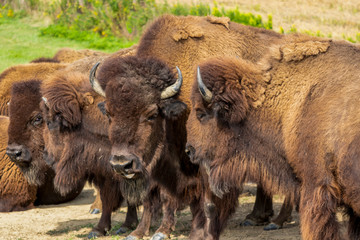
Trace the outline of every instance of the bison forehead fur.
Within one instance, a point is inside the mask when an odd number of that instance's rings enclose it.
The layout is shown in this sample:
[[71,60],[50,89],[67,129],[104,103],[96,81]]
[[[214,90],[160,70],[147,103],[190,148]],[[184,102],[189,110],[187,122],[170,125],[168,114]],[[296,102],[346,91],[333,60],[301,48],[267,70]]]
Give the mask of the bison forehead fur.
[[[31,161],[29,166],[21,168],[25,176],[29,182],[36,185],[43,185],[46,177],[44,173],[48,168],[42,158],[42,154],[44,146],[42,135],[42,128],[43,124],[41,118],[41,113],[39,105],[41,99],[40,90],[40,86],[41,82],[37,80],[32,81],[21,82],[13,84],[12,93],[12,98],[9,110],[10,110],[10,122],[8,130],[9,136],[8,144],[16,144],[23,145],[31,154]],[[34,125],[33,123],[38,117],[40,120],[39,125]]]
[[108,82],[112,81],[119,82],[126,81],[130,81],[135,84],[140,88],[147,85],[154,89],[161,91],[171,84],[175,81],[174,74],[165,63],[161,61],[154,58],[141,58],[133,56],[128,56],[126,57],[110,58],[106,60],[101,64],[97,77],[103,89],[105,89]]

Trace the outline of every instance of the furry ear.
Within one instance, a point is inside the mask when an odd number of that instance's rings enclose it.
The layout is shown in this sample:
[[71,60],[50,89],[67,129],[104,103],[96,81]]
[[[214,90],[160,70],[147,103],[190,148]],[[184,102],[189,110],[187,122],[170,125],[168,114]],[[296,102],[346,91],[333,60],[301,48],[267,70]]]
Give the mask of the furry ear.
[[92,105],[94,102],[94,98],[90,92],[85,92],[87,93],[82,94],[83,98],[83,104],[86,105]]
[[175,120],[179,118],[181,116],[186,113],[187,109],[187,105],[181,101],[169,99],[166,101],[164,101],[164,103],[160,105],[161,113],[165,118],[172,120]]

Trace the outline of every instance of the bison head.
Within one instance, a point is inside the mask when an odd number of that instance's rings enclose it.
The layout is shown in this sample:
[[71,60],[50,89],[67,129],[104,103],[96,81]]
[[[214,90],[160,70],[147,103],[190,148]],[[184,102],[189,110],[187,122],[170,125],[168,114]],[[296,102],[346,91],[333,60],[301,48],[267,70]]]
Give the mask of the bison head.
[[[43,102],[41,106],[46,126],[43,133],[46,149],[44,156],[48,164],[54,169],[56,174],[54,180],[55,187],[63,196],[84,183],[91,171],[95,166],[89,166],[91,158],[95,158],[100,156],[89,156],[87,149],[92,147],[83,139],[90,138],[96,141],[103,142],[102,137],[106,131],[100,129],[108,127],[106,122],[105,125],[97,115],[105,119],[95,108],[94,103],[96,100],[87,90],[91,91],[87,76],[77,72],[59,72],[51,77],[42,87]],[[101,155],[100,147],[96,152]],[[96,97],[100,98],[94,93]]]
[[209,172],[216,162],[221,162],[226,161],[236,154],[238,141],[236,140],[240,137],[241,133],[234,131],[234,126],[246,124],[246,118],[248,113],[251,108],[255,108],[262,103],[264,96],[264,89],[260,83],[261,82],[262,74],[254,65],[237,58],[217,58],[206,61],[197,68],[196,80],[193,85],[191,99],[192,105],[192,109],[187,122],[187,142],[186,151],[192,162],[203,164]]
[[[173,122],[186,115],[186,105],[174,97],[179,92],[182,81],[182,75],[178,68],[178,77],[162,62],[153,58],[142,58],[130,56],[126,57],[106,60],[102,63],[97,75],[95,75],[96,65],[90,75],[90,80],[95,90],[100,94],[106,97],[106,102],[99,106],[101,111],[110,119],[109,136],[112,146],[110,162],[114,170],[127,178],[134,178],[141,175],[151,168],[163,153],[164,144],[169,126],[176,128]],[[186,136],[182,136],[180,126],[178,130],[179,133],[178,138],[184,141]],[[175,141],[168,144],[177,144]]]
[[12,87],[11,99],[9,107],[10,117],[10,122],[8,130],[9,137],[6,152],[12,161],[17,164],[30,184],[39,185],[37,186],[44,184],[45,178],[45,173],[48,168],[42,157],[43,156],[44,142],[42,136],[43,124],[43,116],[39,106],[41,100],[40,89],[41,82],[36,80],[14,83]]

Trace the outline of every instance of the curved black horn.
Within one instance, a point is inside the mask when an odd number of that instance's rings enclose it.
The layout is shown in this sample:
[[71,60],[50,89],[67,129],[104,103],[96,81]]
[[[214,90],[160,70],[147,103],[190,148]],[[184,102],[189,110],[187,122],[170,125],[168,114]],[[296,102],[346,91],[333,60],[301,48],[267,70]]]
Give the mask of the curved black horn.
[[105,93],[95,76],[96,71],[98,66],[99,66],[100,62],[97,62],[92,68],[90,72],[90,76],[89,77],[90,83],[94,91],[98,94],[104,97],[106,97]]
[[200,73],[200,69],[198,65],[197,70],[197,78],[198,86],[200,93],[205,101],[209,103],[211,102],[213,95],[210,90],[206,87],[202,80],[201,74]]
[[178,78],[176,82],[162,91],[161,95],[161,99],[164,99],[169,98],[177,94],[179,91],[182,84],[183,79],[182,74],[179,68],[176,65],[176,68],[178,72]]

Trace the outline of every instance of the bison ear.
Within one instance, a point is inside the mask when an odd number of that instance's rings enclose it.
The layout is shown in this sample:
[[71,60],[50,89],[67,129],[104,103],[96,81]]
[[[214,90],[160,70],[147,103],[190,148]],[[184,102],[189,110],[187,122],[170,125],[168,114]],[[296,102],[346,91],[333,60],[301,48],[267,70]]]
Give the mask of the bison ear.
[[187,105],[184,103],[178,100],[168,99],[167,101],[164,101],[164,103],[160,105],[161,113],[166,119],[176,120],[181,116],[186,113],[187,109]]
[[91,93],[90,92],[86,92],[88,93],[83,94],[83,103],[86,105],[92,105],[94,103],[94,99]]

